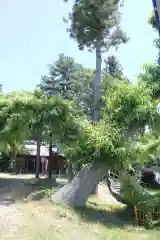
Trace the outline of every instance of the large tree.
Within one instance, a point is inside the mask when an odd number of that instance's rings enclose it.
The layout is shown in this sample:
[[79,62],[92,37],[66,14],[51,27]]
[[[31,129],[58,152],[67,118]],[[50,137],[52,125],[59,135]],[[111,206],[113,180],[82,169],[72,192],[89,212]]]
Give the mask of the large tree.
[[[77,139],[76,145],[72,145],[70,148],[66,148],[66,154],[69,154],[71,159],[82,167],[82,170],[77,173],[73,180],[55,193],[52,197],[53,201],[63,204],[78,206],[84,206],[86,200],[97,184],[103,177],[109,168],[115,168],[122,169],[133,160],[132,156],[132,152],[136,143],[140,141],[141,133],[139,130],[144,125],[154,121],[155,114],[155,106],[152,102],[152,99],[150,91],[144,84],[140,83],[136,86],[128,85],[128,83],[120,82],[110,88],[110,94],[103,98],[105,105],[103,112],[103,119],[94,125],[89,122],[84,122],[81,129],[81,133]],[[143,146],[140,151],[140,155],[144,155]]]
[[102,52],[107,51],[112,47],[116,47],[120,44],[126,42],[127,40],[126,36],[120,27],[120,16],[119,9],[121,2],[120,0],[112,1],[114,0],[105,0],[101,1],[97,0],[78,0],[73,5],[72,12],[69,14],[70,26],[68,30],[72,38],[77,41],[79,49],[83,50],[85,46],[91,51],[95,50],[96,54],[96,73],[94,85],[93,100],[93,110],[92,119],[95,121],[99,120],[100,116],[100,110],[99,106],[100,98],[100,91],[101,69],[101,63],[102,59],[101,58]]
[[[145,123],[154,122],[156,113],[149,89],[145,85],[140,83],[136,86],[129,85],[123,82],[119,82],[110,88],[110,94],[103,98],[105,106],[102,119],[94,125],[86,119],[73,101],[65,100],[58,96],[51,96],[49,99],[43,96],[37,97],[33,94],[18,92],[20,93],[3,95],[0,102],[0,110],[1,134],[9,139],[9,133],[17,139],[19,134],[22,130],[28,131],[29,127],[29,123],[39,116],[43,116],[43,120],[49,131],[52,132],[56,139],[62,143],[63,151],[71,160],[74,164],[82,168],[73,179],[66,185],[55,193],[52,197],[53,201],[69,205],[80,206],[84,205],[88,197],[96,185],[110,167],[118,167],[122,170],[126,164],[130,161],[132,153],[131,149],[132,143],[136,143],[137,134],[130,134],[129,139],[127,133],[133,129],[134,125],[139,126]],[[143,146],[140,151],[140,155],[144,155]],[[18,127],[21,131],[16,131]]]

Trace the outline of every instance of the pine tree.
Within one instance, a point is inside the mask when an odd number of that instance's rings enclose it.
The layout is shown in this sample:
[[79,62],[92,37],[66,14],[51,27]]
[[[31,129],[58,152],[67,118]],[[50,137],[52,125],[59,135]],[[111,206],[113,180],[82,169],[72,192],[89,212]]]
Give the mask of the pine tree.
[[81,69],[83,67],[79,64],[75,63],[74,59],[71,57],[66,56],[63,54],[59,54],[59,56],[57,60],[51,64],[48,65],[48,69],[49,71],[47,75],[42,75],[41,80],[41,84],[39,85],[42,91],[46,92],[50,92],[53,94],[57,94],[69,99],[72,98],[72,83],[75,78],[77,71]]
[[111,76],[117,78],[121,78],[123,75],[123,69],[118,60],[114,55],[110,56],[105,60],[105,69],[104,69],[106,73],[110,74]]
[[92,119],[95,121],[98,121],[100,117],[100,111],[99,107],[100,97],[100,89],[101,69],[102,53],[109,50],[112,47],[117,47],[119,44],[124,43],[128,40],[125,33],[121,30],[120,25],[120,17],[119,8],[122,3],[120,0],[78,0],[73,5],[72,11],[69,15],[70,25],[68,32],[70,33],[70,37],[77,41],[79,49],[82,50],[87,47],[89,51],[96,51],[96,75],[94,84],[93,105],[93,115]]

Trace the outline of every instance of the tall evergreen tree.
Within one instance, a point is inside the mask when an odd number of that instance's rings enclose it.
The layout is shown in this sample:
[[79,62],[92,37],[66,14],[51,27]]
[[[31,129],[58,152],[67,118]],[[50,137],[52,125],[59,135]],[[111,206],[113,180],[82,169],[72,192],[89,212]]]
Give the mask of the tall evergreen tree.
[[123,74],[123,69],[117,58],[113,55],[111,56],[110,56],[104,61],[105,63],[105,69],[104,67],[105,72],[109,74],[113,77],[117,78],[121,78],[121,77]]
[[66,98],[70,98],[72,94],[72,83],[75,78],[75,75],[78,70],[82,68],[83,67],[79,64],[75,63],[74,59],[63,54],[59,54],[59,56],[57,60],[51,64],[48,65],[48,69],[49,71],[47,75],[42,75],[41,80],[40,88],[44,91],[52,91],[53,93],[61,95]]
[[91,51],[95,50],[96,54],[96,75],[94,84],[93,105],[93,115],[92,119],[95,121],[99,120],[100,116],[99,101],[100,103],[100,90],[101,68],[101,63],[102,59],[101,58],[102,52],[107,51],[112,47],[116,47],[120,44],[126,42],[127,40],[126,34],[121,30],[120,25],[120,16],[119,9],[121,2],[120,0],[78,0],[73,5],[72,12],[69,14],[70,26],[68,30],[70,34],[70,37],[77,41],[79,49],[83,50],[85,46]]
[[60,54],[57,60],[51,64],[48,65],[48,70],[49,70],[48,74],[42,76],[40,85],[39,86],[43,92],[47,92],[61,95],[65,98],[72,99],[76,99],[78,103],[87,116],[91,116],[93,85],[93,81],[95,76],[95,72],[94,69],[91,69],[85,68],[81,65],[75,62],[73,58],[63,55],[65,54]]

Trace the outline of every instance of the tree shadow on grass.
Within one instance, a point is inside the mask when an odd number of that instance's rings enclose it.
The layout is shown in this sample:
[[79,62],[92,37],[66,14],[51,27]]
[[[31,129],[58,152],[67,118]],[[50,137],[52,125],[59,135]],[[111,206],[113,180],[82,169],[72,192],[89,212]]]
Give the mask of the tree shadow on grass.
[[108,210],[107,205],[99,205],[95,203],[89,203],[89,205],[85,207],[81,208],[76,208],[74,209],[76,212],[84,221],[89,222],[99,222],[106,226],[110,228],[115,228],[115,227],[120,228],[127,227],[125,226],[130,226],[132,223],[131,218],[132,220],[132,210],[127,207],[125,207],[122,209],[109,209]]
[[17,201],[26,202],[24,199],[33,200],[31,201],[36,201],[40,200],[46,196],[49,192],[53,192],[64,185],[65,181],[60,180],[62,181],[57,180],[56,184],[55,182],[55,178],[50,179],[48,178],[41,179],[36,183],[34,183],[34,179],[20,178],[17,174],[16,176],[12,175],[8,176],[10,177],[1,177],[0,175],[0,205],[8,205],[16,203]]

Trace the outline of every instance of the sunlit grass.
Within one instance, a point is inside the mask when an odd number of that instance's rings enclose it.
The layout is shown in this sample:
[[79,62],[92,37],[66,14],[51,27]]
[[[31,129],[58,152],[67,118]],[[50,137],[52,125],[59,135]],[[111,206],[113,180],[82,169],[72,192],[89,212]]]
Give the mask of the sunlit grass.
[[[85,208],[77,208],[75,209],[54,204],[50,201],[50,195],[61,185],[62,185],[67,181],[64,179],[58,181],[59,186],[53,188],[52,180],[45,179],[47,180],[40,180],[39,183],[32,186],[32,192],[44,192],[43,197],[36,200],[28,197],[27,201],[21,201],[22,198],[10,206],[16,209],[22,214],[20,220],[5,223],[5,218],[1,226],[0,236],[0,240],[20,240],[18,239],[27,240],[70,240],[74,239],[79,240],[83,239],[86,240],[126,240],[130,239],[145,240],[152,238],[152,240],[159,240],[160,232],[152,230],[151,232],[138,227],[133,226],[128,212],[126,212],[125,206],[120,204],[112,205],[106,203],[106,195],[104,200],[100,199],[95,196],[90,196]],[[14,191],[18,191],[17,187]],[[8,215],[9,213],[9,205],[8,207]]]

